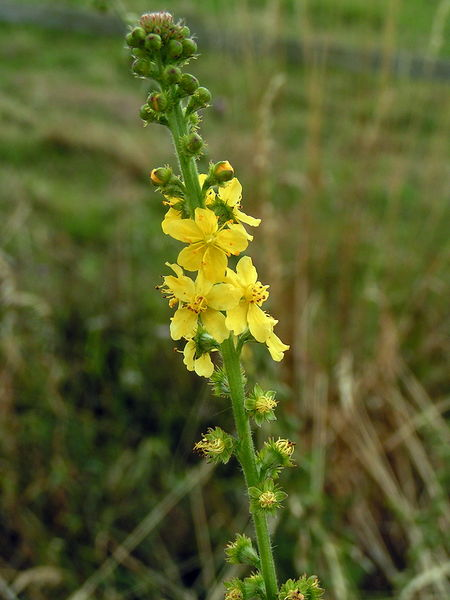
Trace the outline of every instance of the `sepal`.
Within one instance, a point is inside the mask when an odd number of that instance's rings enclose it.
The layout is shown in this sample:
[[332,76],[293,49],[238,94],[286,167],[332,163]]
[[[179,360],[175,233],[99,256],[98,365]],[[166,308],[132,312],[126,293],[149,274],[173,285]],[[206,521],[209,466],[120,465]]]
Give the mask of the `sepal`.
[[202,435],[202,439],[194,445],[194,451],[198,452],[207,458],[208,462],[217,463],[222,463],[227,464],[234,452],[236,441],[232,436],[228,434],[219,427],[213,428],[209,428],[207,433]]
[[278,597],[278,600],[319,600],[323,597],[324,590],[320,587],[318,579],[316,576],[309,576],[303,575],[302,577],[296,580],[290,579],[281,586]]
[[295,448],[295,443],[288,440],[280,438],[276,440],[273,438],[269,438],[264,444],[263,448],[257,453],[257,464],[261,478],[270,477],[276,479],[279,475],[280,471],[285,467],[291,467],[295,465],[291,458]]
[[260,386],[256,384],[252,393],[249,397],[245,399],[245,408],[254,419],[257,425],[261,426],[263,422],[277,420],[273,410],[277,407],[277,402],[275,399],[275,391],[270,391],[264,392]]
[[266,513],[272,513],[282,507],[282,502],[288,495],[278,486],[274,483],[272,479],[267,479],[258,487],[250,487],[248,491],[249,493],[251,508],[253,512]]

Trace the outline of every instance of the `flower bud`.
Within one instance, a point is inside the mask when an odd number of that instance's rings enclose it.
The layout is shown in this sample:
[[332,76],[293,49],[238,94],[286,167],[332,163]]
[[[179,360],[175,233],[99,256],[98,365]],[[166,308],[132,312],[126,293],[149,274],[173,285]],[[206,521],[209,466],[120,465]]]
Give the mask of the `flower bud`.
[[183,26],[180,31],[180,35],[184,38],[188,38],[190,35],[190,30],[188,26]]
[[175,84],[179,82],[181,78],[181,70],[177,67],[172,65],[168,65],[164,71],[164,75],[163,76],[165,81],[169,84]]
[[212,170],[212,174],[215,180],[219,183],[224,183],[231,180],[234,176],[234,169],[228,161],[220,161],[213,166]]
[[132,69],[135,74],[142,77],[150,77],[153,72],[152,64],[150,60],[146,58],[137,58],[132,65]]
[[182,40],[183,56],[184,57],[189,57],[196,53],[197,49],[197,45],[195,41],[192,38],[189,38]]
[[141,27],[137,27],[127,34],[126,39],[127,44],[131,47],[138,47],[143,45],[145,38],[145,30]]
[[183,48],[182,43],[176,40],[172,39],[173,40],[170,40],[167,46],[167,55],[169,59],[175,59],[180,58],[183,52]]
[[152,33],[145,38],[145,47],[150,51],[157,51],[161,49],[162,43],[161,37],[158,34]]
[[155,112],[164,112],[168,106],[168,102],[166,97],[164,93],[158,92],[154,92],[148,97],[147,102]]
[[198,89],[199,85],[198,79],[194,76],[188,73],[184,73],[181,78],[179,85],[180,89],[188,95],[191,95]]
[[140,25],[148,32],[157,32],[165,29],[165,30],[173,25],[173,16],[169,13],[165,11],[159,11],[161,12],[147,13],[142,15],[139,21]]
[[203,87],[199,87],[190,98],[187,108],[187,112],[188,114],[205,107],[208,106],[211,101],[211,94],[207,88]]
[[141,106],[140,111],[140,115],[141,119],[147,122],[150,122],[155,120],[155,116],[153,111],[149,105],[145,104]]
[[204,146],[203,140],[199,134],[195,133],[190,133],[184,140],[184,149],[186,153],[193,156],[200,154]]
[[237,533],[235,542],[229,542],[225,549],[225,552],[228,562],[232,564],[249,564],[258,567],[259,565],[259,557],[252,544],[251,539],[244,535],[238,534]]
[[151,171],[150,177],[152,182],[157,186],[163,186],[167,184],[171,180],[173,172],[171,168],[167,167],[159,167]]

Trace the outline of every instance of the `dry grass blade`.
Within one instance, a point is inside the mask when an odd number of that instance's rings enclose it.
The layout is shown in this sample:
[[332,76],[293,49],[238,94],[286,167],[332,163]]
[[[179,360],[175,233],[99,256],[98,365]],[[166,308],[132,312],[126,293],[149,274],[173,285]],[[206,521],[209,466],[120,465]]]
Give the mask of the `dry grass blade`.
[[205,463],[187,474],[185,478],[163,499],[115,550],[112,556],[105,561],[101,566],[83,585],[69,597],[69,600],[88,600],[95,591],[99,584],[115,570],[145,538],[164,518],[175,505],[194,487],[204,482],[213,473],[213,466],[207,463]]

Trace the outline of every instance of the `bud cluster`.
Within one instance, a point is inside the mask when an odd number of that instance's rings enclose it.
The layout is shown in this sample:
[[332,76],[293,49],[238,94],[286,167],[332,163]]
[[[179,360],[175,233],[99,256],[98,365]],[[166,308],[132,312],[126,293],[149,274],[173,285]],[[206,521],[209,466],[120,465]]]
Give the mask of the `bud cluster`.
[[166,12],[145,13],[140,19],[138,26],[133,28],[126,36],[126,41],[131,50],[133,58],[132,70],[137,77],[154,79],[159,89],[151,92],[146,102],[140,109],[140,116],[145,123],[154,122],[169,125],[168,116],[181,99],[186,99],[184,113],[190,124],[190,130],[183,140],[183,150],[189,156],[199,156],[204,148],[203,140],[195,131],[199,120],[197,111],[208,106],[211,102],[211,94],[207,88],[201,86],[195,76],[189,73],[183,72],[182,68],[193,58],[197,56],[197,45],[190,33],[190,29],[181,22],[175,22],[172,15]]

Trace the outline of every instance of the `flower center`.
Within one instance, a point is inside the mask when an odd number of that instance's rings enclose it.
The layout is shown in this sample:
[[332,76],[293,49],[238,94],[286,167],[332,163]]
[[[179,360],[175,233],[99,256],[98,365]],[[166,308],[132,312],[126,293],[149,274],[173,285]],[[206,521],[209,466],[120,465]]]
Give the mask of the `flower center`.
[[276,498],[275,494],[271,491],[264,491],[259,497],[259,503],[262,508],[268,508],[272,506],[276,503]]
[[267,300],[269,296],[269,292],[267,291],[269,286],[263,285],[259,282],[248,286],[245,292],[245,296],[246,300],[250,303],[254,303],[260,305]]
[[207,301],[205,297],[203,296],[196,296],[193,302],[189,303],[187,306],[188,309],[198,314],[201,312],[204,312],[207,308]]
[[274,409],[277,405],[277,403],[271,396],[260,396],[256,399],[255,406],[255,410],[259,413],[264,414]]

